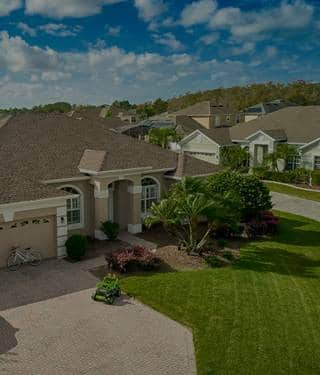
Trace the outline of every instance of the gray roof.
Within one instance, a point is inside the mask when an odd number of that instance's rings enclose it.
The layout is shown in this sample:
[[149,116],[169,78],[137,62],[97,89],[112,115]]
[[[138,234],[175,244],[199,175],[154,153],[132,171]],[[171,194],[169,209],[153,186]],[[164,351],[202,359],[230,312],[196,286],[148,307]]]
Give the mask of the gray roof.
[[237,141],[244,140],[249,136],[261,130],[265,132],[268,131],[274,134],[277,130],[277,136],[286,137],[287,142],[292,143],[308,143],[315,139],[320,138],[320,106],[296,106],[292,107],[288,107],[251,121],[234,126],[229,129],[232,141]]
[[234,112],[233,110],[225,106],[217,104],[213,102],[209,101],[203,101],[178,111],[170,114],[171,115],[180,116],[178,115],[195,116],[210,116],[215,114],[226,113],[230,113]]
[[[79,170],[79,164],[83,166],[92,166],[104,171],[138,168],[148,168],[156,170],[176,170],[179,155],[175,153],[130,137],[112,132],[105,125],[104,120],[79,119],[60,114],[37,114],[29,113],[14,116],[0,130],[0,204],[59,196],[64,195],[61,191],[42,184],[42,180],[51,180],[83,176]],[[209,163],[205,163],[207,170],[214,172],[214,168]],[[102,152],[105,152],[102,165],[98,166],[102,158]],[[198,169],[195,165],[194,173],[198,174]]]

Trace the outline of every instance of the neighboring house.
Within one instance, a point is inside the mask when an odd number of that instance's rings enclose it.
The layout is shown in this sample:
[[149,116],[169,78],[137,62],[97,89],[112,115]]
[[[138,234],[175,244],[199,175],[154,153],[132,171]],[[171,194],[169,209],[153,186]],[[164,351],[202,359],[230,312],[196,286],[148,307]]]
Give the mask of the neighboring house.
[[100,109],[100,117],[103,118],[112,117],[116,117],[118,118],[125,123],[134,124],[140,121],[140,118],[138,114],[136,109],[131,109],[127,110],[120,108],[119,109],[113,108],[109,107],[111,106],[107,106]]
[[262,164],[265,156],[275,151],[277,146],[284,143],[296,145],[300,153],[295,159],[289,161],[289,168],[293,169],[301,167],[312,170],[320,170],[320,106],[311,106],[301,107],[295,106],[293,107],[288,107],[264,116],[248,123],[243,123],[230,128],[196,129],[192,131],[194,124],[189,121],[188,126],[185,125],[185,130],[189,129],[189,133],[181,140],[180,144],[181,150],[196,157],[218,165],[220,158],[220,152],[223,147],[229,147],[237,144],[247,148],[250,154],[250,163],[253,168]]
[[294,106],[294,104],[284,101],[286,100],[281,99],[277,99],[269,102],[262,102],[247,108],[244,111],[244,117],[245,115],[244,121],[247,122],[254,120],[260,117],[279,110],[290,106]]
[[85,117],[75,117],[62,114],[29,114],[16,115],[10,118],[0,127],[0,266],[4,266],[11,246],[32,247],[42,251],[43,257],[65,257],[65,240],[72,234],[79,233],[100,239],[106,238],[100,230],[101,221],[110,220],[118,222],[121,229],[135,234],[142,230],[142,221],[150,209],[152,202],[156,202],[172,183],[184,176],[206,176],[218,171],[217,167],[186,155],[174,153],[121,134],[116,134],[103,119],[89,119]]
[[191,106],[176,112],[170,113],[169,116],[170,118],[175,119],[179,116],[187,116],[195,121],[203,127],[207,129],[211,129],[214,127],[228,126],[232,126],[243,121],[244,119],[243,113],[239,112],[233,110],[228,107],[222,105],[218,105],[210,101],[203,101]]

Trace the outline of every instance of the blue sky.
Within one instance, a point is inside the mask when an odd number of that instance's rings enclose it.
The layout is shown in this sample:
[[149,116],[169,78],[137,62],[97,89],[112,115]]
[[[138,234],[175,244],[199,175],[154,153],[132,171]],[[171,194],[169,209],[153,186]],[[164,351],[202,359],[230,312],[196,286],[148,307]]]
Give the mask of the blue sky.
[[192,91],[269,81],[289,81],[301,79],[318,82],[320,70],[320,0],[240,0],[236,1],[224,0],[73,0],[0,0],[0,107],[15,106],[29,106],[42,103],[64,100],[74,103],[93,104],[109,103],[116,99],[128,99],[136,103],[161,97],[166,98]]

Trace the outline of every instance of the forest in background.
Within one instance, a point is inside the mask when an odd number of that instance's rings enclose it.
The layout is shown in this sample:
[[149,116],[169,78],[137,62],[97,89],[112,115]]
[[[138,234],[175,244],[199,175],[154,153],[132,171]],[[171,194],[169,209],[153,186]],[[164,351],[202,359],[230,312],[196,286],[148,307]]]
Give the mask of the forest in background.
[[[287,84],[271,82],[241,86],[236,86],[229,88],[218,88],[209,90],[194,92],[188,92],[183,95],[171,98],[166,100],[159,98],[155,100],[139,104],[133,104],[126,100],[116,101],[111,104],[109,111],[111,115],[120,110],[125,110],[136,109],[137,113],[143,118],[145,118],[166,112],[173,112],[187,107],[201,101],[209,100],[219,104],[228,106],[232,109],[241,110],[263,101],[270,101],[276,99],[281,99],[299,105],[320,105],[320,83],[314,83],[303,81],[296,81]],[[64,102],[60,102],[36,106],[29,108],[14,108],[0,109],[0,113],[37,112],[45,113],[56,112],[68,112],[76,108],[95,108],[104,106],[83,105],[79,106]]]

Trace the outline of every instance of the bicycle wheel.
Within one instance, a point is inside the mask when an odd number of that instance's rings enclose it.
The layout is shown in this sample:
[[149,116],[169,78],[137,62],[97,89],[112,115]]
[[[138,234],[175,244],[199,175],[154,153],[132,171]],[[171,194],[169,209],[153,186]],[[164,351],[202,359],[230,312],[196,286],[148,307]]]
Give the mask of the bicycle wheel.
[[40,252],[34,251],[32,251],[30,255],[31,258],[30,263],[32,266],[36,266],[40,265],[40,264],[42,260],[42,258]]
[[22,263],[17,254],[13,253],[11,253],[8,258],[7,261],[7,266],[9,270],[14,271],[18,270],[21,267]]

